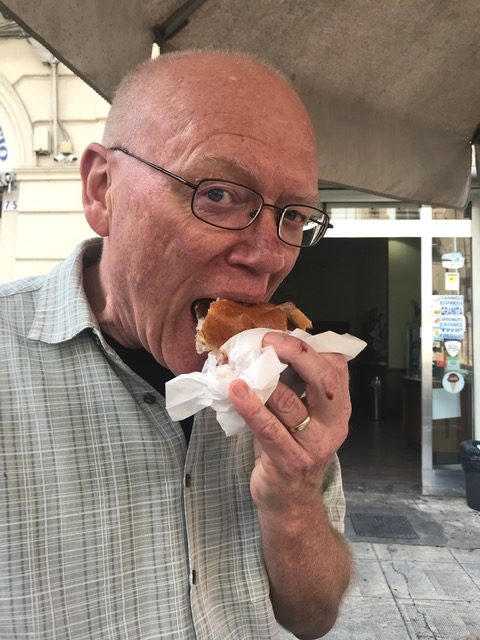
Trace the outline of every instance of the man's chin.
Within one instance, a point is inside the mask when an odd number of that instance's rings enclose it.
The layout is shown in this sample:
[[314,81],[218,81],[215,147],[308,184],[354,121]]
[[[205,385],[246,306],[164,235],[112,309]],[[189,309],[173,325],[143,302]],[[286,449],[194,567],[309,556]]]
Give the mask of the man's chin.
[[208,354],[198,354],[194,352],[192,353],[187,353],[179,354],[181,353],[172,354],[170,358],[167,361],[167,367],[176,375],[198,371],[201,371]]

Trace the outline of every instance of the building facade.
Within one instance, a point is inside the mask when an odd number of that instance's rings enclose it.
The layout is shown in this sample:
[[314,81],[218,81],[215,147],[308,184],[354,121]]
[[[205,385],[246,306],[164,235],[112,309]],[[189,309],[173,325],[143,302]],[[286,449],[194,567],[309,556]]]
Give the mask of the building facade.
[[86,145],[92,141],[100,141],[105,120],[109,107],[108,103],[31,38],[27,38],[17,26],[0,18],[0,191],[2,202],[0,210],[0,281],[10,280],[28,274],[45,272],[68,254],[75,243],[92,234],[82,214],[79,158]]

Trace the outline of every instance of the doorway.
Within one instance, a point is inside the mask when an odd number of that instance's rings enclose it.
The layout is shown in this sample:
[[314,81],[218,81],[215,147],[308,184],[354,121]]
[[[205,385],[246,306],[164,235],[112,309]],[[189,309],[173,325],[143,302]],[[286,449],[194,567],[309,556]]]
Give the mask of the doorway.
[[[414,353],[409,337],[413,328],[420,325],[421,275],[420,238],[327,238],[314,249],[303,251],[293,272],[277,291],[276,300],[293,299],[313,321],[315,332],[331,330],[341,333],[348,332],[365,340],[369,346],[350,364],[352,412],[347,439],[339,452],[346,488],[385,491],[412,490],[421,491],[421,433],[408,433],[403,398],[403,389],[409,377],[416,376],[419,383],[420,378],[419,348]],[[416,423],[421,424],[421,402],[415,407],[409,407],[409,412],[418,411]]]

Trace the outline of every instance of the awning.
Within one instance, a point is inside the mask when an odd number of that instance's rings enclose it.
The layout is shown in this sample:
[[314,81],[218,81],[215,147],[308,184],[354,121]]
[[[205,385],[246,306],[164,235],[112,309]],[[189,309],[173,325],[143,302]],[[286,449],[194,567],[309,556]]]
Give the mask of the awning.
[[478,0],[401,0],[389,2],[382,0],[202,0],[40,0],[4,0],[0,7],[106,98],[110,98],[123,74],[150,55],[153,41],[158,41],[162,51],[195,48],[225,48],[247,52],[278,66],[291,80],[310,109],[318,135],[321,180],[400,199],[462,208],[467,200],[471,170],[471,144],[480,125],[480,9]]

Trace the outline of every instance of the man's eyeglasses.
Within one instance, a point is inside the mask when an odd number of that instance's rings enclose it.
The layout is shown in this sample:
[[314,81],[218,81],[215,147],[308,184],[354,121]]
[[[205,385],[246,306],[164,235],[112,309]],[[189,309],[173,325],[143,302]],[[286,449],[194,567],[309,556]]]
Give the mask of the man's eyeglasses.
[[254,190],[231,181],[218,179],[204,179],[197,183],[191,182],[173,173],[162,167],[140,157],[121,146],[111,146],[110,150],[119,151],[180,182],[193,190],[191,209],[195,217],[208,224],[223,229],[242,230],[252,225],[264,207],[273,209],[277,219],[277,236],[286,244],[297,247],[310,247],[316,244],[332,226],[328,215],[322,210],[312,206],[301,204],[291,204],[281,207],[265,203],[263,197]]

